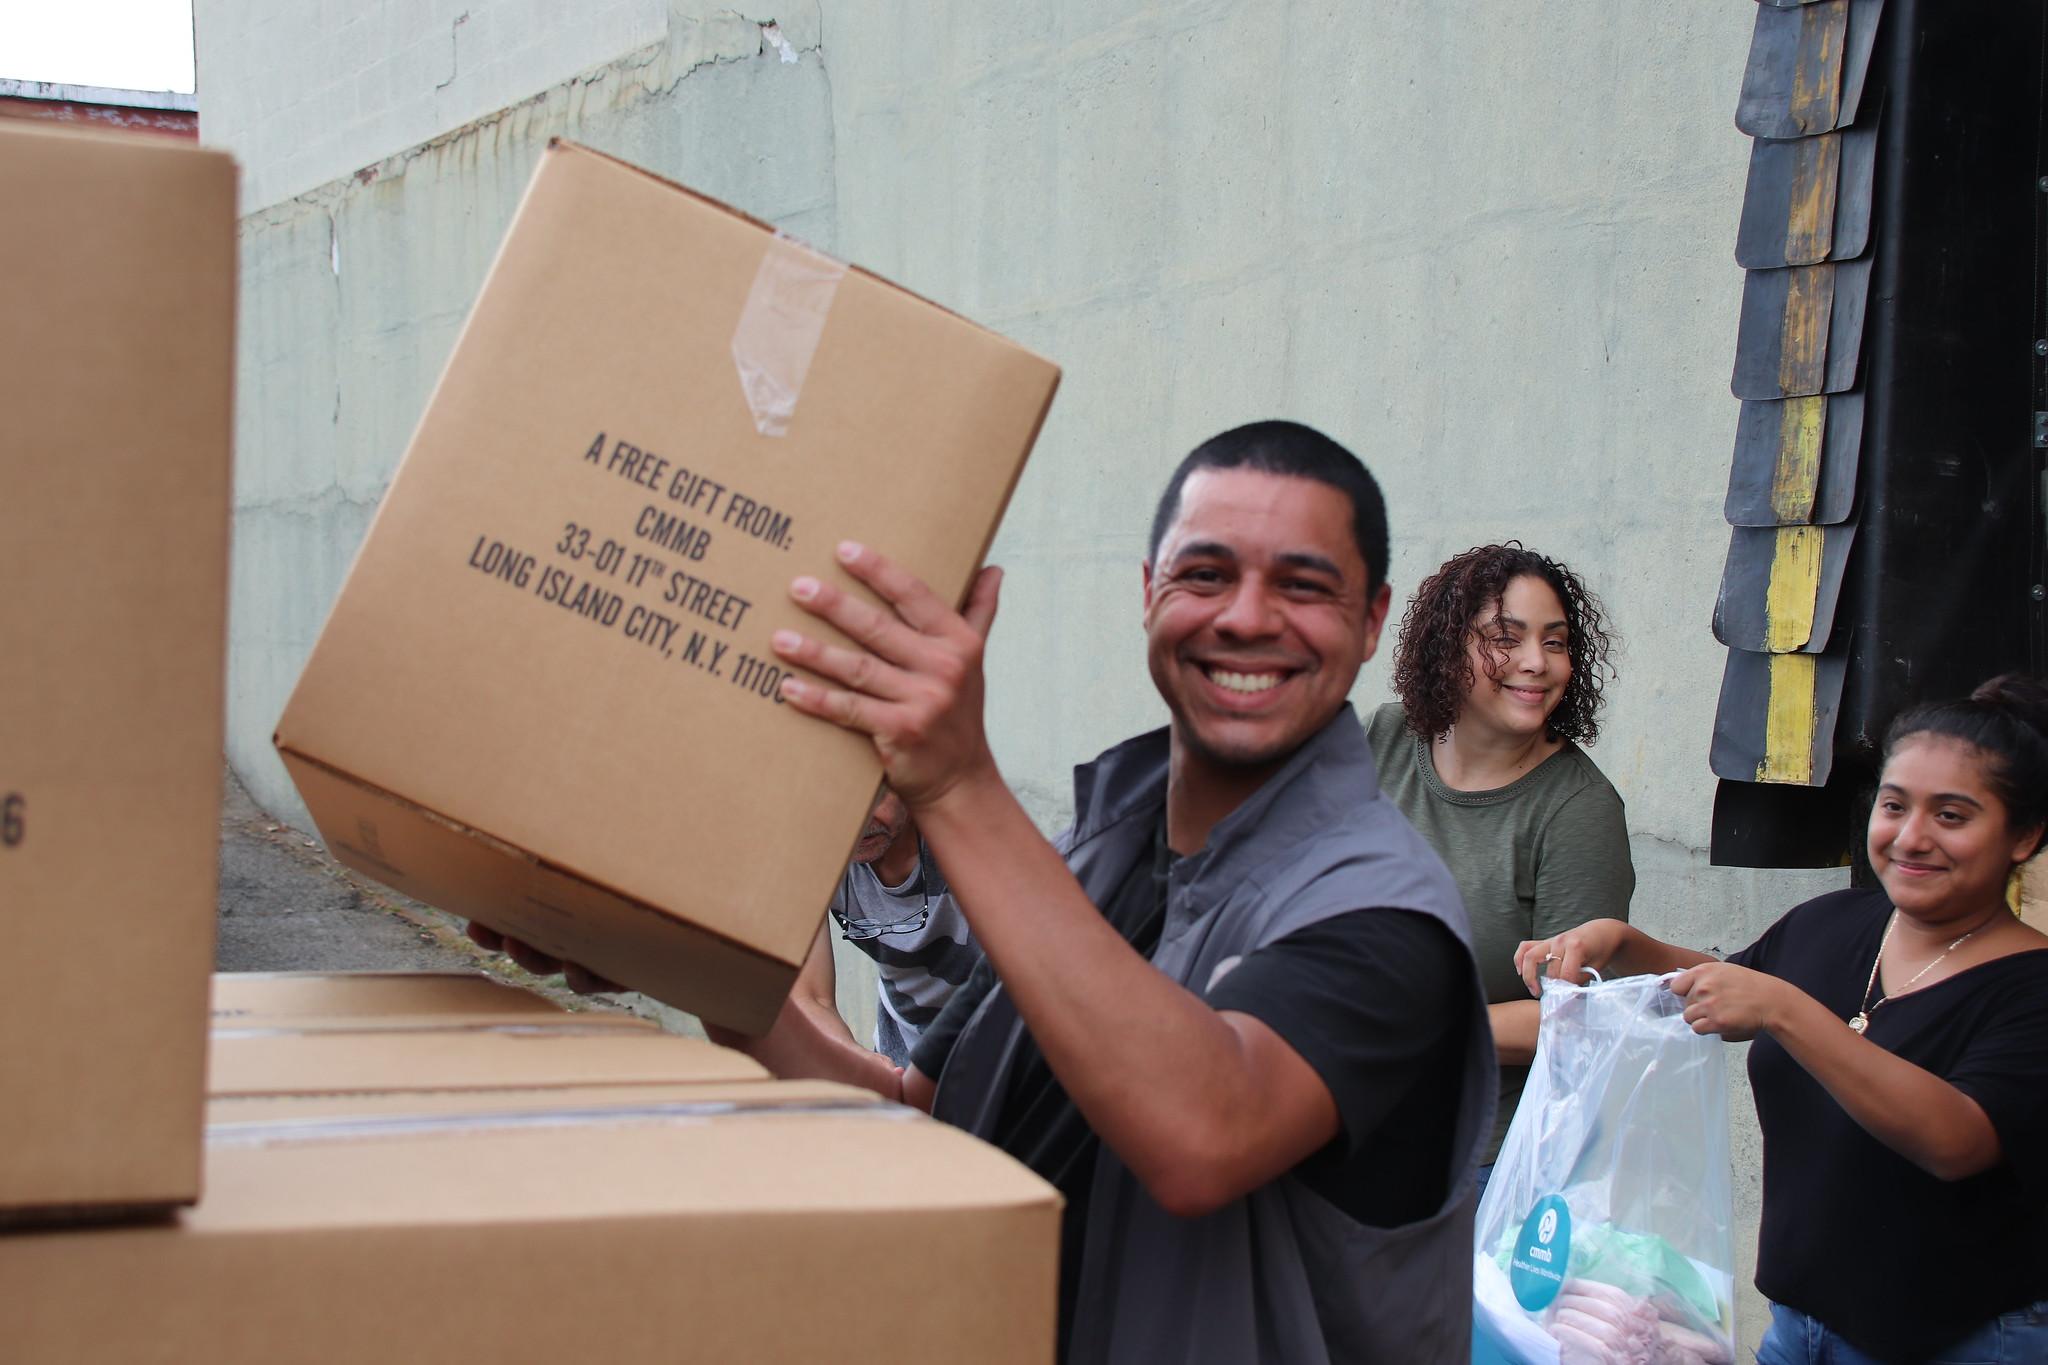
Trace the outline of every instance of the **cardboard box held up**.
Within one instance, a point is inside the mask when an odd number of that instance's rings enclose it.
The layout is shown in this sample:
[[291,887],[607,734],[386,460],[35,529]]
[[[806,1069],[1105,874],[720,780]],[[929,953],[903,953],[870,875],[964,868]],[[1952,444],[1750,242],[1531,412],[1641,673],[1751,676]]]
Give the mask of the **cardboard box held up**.
[[980,562],[1057,384],[1053,365],[862,271],[847,269],[716,203],[587,149],[559,142],[549,148],[277,731],[277,746],[331,850],[354,869],[710,1019],[754,1032],[768,1026],[809,946],[880,777],[868,743],[782,706],[770,636],[779,626],[818,628],[787,599],[788,582],[802,572],[849,583],[832,556],[842,538],[878,546],[952,599],[962,595]]
[[11,966],[0,1012],[0,1216],[98,1215],[196,1198],[218,854],[235,305],[236,171],[229,157],[165,141],[78,133],[0,124],[0,254],[9,283],[0,319],[0,932]]

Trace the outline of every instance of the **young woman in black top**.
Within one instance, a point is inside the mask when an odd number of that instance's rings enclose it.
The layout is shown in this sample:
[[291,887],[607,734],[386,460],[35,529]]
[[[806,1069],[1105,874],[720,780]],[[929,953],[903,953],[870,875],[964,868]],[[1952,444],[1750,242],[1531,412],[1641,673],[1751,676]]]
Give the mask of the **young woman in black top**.
[[1832,892],[1793,909],[1752,946],[1724,962],[1654,939],[1623,923],[1604,919],[1518,948],[1515,963],[1533,992],[1544,973],[1575,980],[1585,966],[1613,973],[1669,972],[1695,1031],[1755,1042],[1748,1062],[1765,1148],[1757,1286],[1773,1303],[1773,1322],[1757,1352],[1758,1362],[2048,1362],[2048,950],[2048,937],[2022,924],[2008,907],[2007,886],[2019,866],[2039,851],[2048,819],[2048,689],[2010,675],[1983,685],[1966,701],[1916,708],[1892,725],[1866,847],[1883,890]]

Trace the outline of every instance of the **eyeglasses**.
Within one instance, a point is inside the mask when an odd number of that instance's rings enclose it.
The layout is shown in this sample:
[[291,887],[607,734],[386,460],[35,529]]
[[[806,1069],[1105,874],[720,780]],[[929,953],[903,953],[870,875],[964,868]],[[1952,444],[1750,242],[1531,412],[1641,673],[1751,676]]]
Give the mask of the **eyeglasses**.
[[[892,934],[913,934],[923,930],[931,915],[931,890],[932,876],[925,849],[920,839],[918,874],[922,897],[922,908],[915,913],[896,920],[880,920],[866,917],[852,918],[837,906],[830,907],[832,916],[840,927],[844,940],[858,942]],[[841,900],[848,906],[854,905],[852,878],[855,868],[848,867]]]

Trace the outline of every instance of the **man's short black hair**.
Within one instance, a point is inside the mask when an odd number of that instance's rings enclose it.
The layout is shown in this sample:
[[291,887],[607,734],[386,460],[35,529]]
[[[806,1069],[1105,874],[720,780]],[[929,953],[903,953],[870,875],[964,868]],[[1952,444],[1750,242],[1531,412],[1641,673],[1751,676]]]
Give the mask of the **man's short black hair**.
[[1354,538],[1368,573],[1368,594],[1385,582],[1389,564],[1389,534],[1384,500],[1376,480],[1360,460],[1345,447],[1312,428],[1291,421],[1271,420],[1243,425],[1206,440],[1186,456],[1174,472],[1157,505],[1148,543],[1148,559],[1156,560],[1162,539],[1178,514],[1182,488],[1189,475],[1202,469],[1243,469],[1315,480],[1342,491],[1352,503]]

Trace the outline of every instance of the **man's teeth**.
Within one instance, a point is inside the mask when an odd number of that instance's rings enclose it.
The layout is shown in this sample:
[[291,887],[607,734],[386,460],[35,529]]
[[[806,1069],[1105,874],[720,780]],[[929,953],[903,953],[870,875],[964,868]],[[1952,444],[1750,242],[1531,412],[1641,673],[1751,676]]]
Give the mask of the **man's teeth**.
[[1275,673],[1248,674],[1221,670],[1210,670],[1209,677],[1215,682],[1226,689],[1241,693],[1253,693],[1267,690],[1278,685],[1282,677]]

